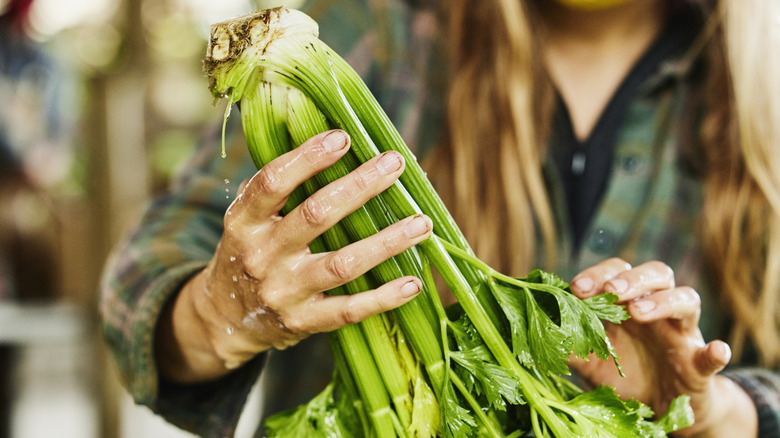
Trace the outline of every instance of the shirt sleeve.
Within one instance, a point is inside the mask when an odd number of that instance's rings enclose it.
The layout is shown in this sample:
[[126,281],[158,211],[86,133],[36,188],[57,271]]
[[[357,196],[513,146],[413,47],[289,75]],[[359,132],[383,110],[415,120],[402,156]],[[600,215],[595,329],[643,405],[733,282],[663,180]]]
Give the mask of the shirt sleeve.
[[758,414],[758,438],[780,438],[780,376],[766,369],[751,369],[732,370],[724,374],[743,388],[749,395],[755,404]]
[[164,307],[188,279],[205,266],[213,254],[221,236],[224,213],[234,197],[240,183],[253,174],[255,169],[248,155],[236,116],[230,129],[233,139],[229,140],[226,158],[220,158],[219,133],[209,136],[174,183],[170,191],[151,201],[136,228],[112,255],[105,269],[102,283],[101,310],[103,334],[120,372],[123,382],[136,403],[147,406],[173,424],[205,436],[231,436],[246,398],[261,369],[262,356],[217,382],[206,385],[182,387],[160,381],[154,355],[154,335],[157,322]]

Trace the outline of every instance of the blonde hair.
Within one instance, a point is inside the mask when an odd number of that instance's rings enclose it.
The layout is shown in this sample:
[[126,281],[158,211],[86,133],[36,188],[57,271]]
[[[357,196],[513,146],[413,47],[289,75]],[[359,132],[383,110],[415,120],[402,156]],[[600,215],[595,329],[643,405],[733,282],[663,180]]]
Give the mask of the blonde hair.
[[544,76],[538,61],[538,48],[530,44],[532,28],[524,9],[526,3],[513,0],[497,0],[498,7],[472,7],[470,2],[456,2],[450,6],[449,31],[453,57],[450,93],[447,104],[449,131],[445,146],[437,150],[432,159],[436,164],[429,173],[432,179],[448,189],[440,191],[477,254],[494,267],[517,275],[526,273],[537,258],[535,236],[539,233],[549,251],[547,257],[551,264],[554,259],[555,237],[554,224],[543,182],[541,166],[544,155],[545,114],[551,114],[552,90],[550,85],[537,79]]
[[[468,1],[447,2],[452,64],[448,102],[448,139],[430,158],[429,173],[479,257],[504,272],[521,275],[534,267],[535,260],[546,260],[546,268],[553,268],[557,236],[541,170],[553,108],[553,90],[541,62],[528,0],[494,0],[492,7],[475,7]],[[780,322],[778,316],[780,285],[780,155],[773,148],[780,148],[780,28],[780,2],[761,0],[721,0],[711,15],[716,22],[703,54],[708,76],[705,93],[707,108],[700,130],[705,161],[705,199],[701,240],[708,264],[735,323],[730,343],[738,356],[747,337],[751,339],[765,364],[780,364]]]
[[[747,337],[753,341],[764,364],[773,365],[780,363],[780,324],[778,308],[780,300],[780,149],[780,58],[780,3],[776,1],[756,0],[720,0],[716,12],[722,28],[710,51],[710,59],[722,57],[727,88],[711,89],[711,93],[725,94],[727,98],[727,119],[714,108],[711,112],[712,123],[703,127],[706,139],[706,129],[711,129],[710,137],[719,136],[727,141],[722,150],[709,153],[704,214],[705,228],[705,251],[719,281],[722,296],[734,314],[735,325],[730,341],[734,350],[740,352]],[[717,122],[725,128],[713,128]],[[720,48],[722,55],[713,52]]]

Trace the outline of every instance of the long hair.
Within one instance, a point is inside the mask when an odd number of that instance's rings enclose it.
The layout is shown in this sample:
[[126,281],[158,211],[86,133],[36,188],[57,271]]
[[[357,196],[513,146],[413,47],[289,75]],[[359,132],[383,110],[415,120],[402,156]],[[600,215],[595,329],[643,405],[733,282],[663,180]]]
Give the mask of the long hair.
[[479,8],[466,1],[448,2],[449,22],[448,33],[452,45],[451,82],[447,105],[448,137],[432,156],[429,176],[444,189],[440,192],[476,252],[484,260],[496,268],[519,275],[528,271],[537,258],[537,239],[543,241],[548,262],[552,263],[555,256],[555,237],[554,224],[543,182],[542,171],[544,136],[553,104],[552,86],[546,81],[540,63],[533,61],[539,58],[539,48],[533,44],[531,23],[527,18],[525,2],[513,0],[496,0],[494,5],[480,4]]
[[705,160],[705,203],[703,209],[703,247],[718,284],[720,295],[733,314],[734,328],[729,340],[735,352],[740,352],[747,338],[751,340],[765,365],[780,364],[780,301],[780,153],[780,86],[776,78],[780,77],[780,4],[774,1],[754,0],[720,0],[712,15],[718,26],[704,54],[709,68],[707,113],[701,128],[701,135]]
[[[542,167],[553,108],[553,88],[542,65],[533,14],[527,0],[493,0],[474,8],[473,2],[460,0],[447,3],[448,36],[451,46],[451,73],[447,107],[448,138],[430,158],[429,174],[441,189],[441,194],[479,256],[498,269],[518,275],[527,272],[537,260],[544,260],[548,268],[553,266],[557,238],[550,203],[545,188]],[[749,337],[765,364],[780,364],[780,323],[778,316],[780,285],[780,154],[771,148],[780,148],[780,25],[780,2],[761,0],[699,0],[703,7],[710,7],[711,31],[704,43],[701,57],[708,75],[702,93],[706,105],[698,135],[704,160],[704,202],[700,237],[707,264],[721,298],[732,312],[735,327],[729,340],[737,356]]]

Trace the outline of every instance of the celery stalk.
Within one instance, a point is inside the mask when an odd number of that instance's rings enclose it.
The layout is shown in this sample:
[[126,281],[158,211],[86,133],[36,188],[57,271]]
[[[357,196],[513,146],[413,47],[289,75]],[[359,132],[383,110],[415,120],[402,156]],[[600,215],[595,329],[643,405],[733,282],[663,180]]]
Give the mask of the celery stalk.
[[[340,344],[344,358],[351,368],[362,370],[353,377],[378,437],[395,437],[394,412],[399,412],[401,416],[410,411],[411,407],[392,411],[389,406],[389,400],[383,377],[389,378],[394,364],[385,364],[393,352],[392,348],[387,348],[387,352],[376,357],[384,360],[385,372],[381,373],[369,346],[373,344],[376,351],[381,351],[380,343],[384,339],[379,331],[384,328],[376,324],[383,324],[377,317],[362,322],[358,325],[346,327],[335,334]],[[255,85],[256,93],[245,97],[242,106],[242,121],[247,127],[260,120],[266,129],[252,129],[246,139],[251,144],[264,144],[266,148],[253,148],[251,154],[256,163],[269,160],[289,150],[289,145],[285,123],[287,110],[286,99],[286,91],[266,82]],[[303,187],[299,187],[290,197],[284,210],[289,211],[318,189],[312,181],[308,181]],[[323,252],[328,250],[327,242],[340,241],[345,244],[338,234],[338,229],[329,230],[319,239],[310,244],[312,252]],[[404,401],[405,393],[397,390],[395,396],[401,404],[411,405],[411,401]],[[367,286],[363,283],[357,285],[347,284],[344,288]],[[363,336],[364,332],[369,334],[369,341]],[[338,290],[330,293],[344,293]],[[407,417],[406,424],[412,420]]]
[[[551,274],[535,270],[522,280],[502,275],[478,260],[413,156],[375,99],[350,66],[317,37],[317,24],[300,11],[275,8],[212,26],[212,35],[204,64],[213,96],[228,98],[229,105],[240,101],[242,120],[249,149],[258,167],[319,132],[336,127],[346,130],[352,138],[351,152],[332,167],[304,184],[288,202],[288,209],[321,186],[340,177],[382,151],[393,150],[403,153],[408,166],[398,182],[319,238],[312,247],[334,249],[371,235],[401,217],[423,213],[434,220],[434,235],[414,248],[377,266],[366,277],[343,287],[352,293],[406,274],[421,277],[425,285],[422,295],[384,317],[403,329],[398,339],[408,339],[411,349],[399,344],[393,349],[382,318],[370,319],[357,331],[348,326],[336,332],[334,351],[346,364],[370,421],[362,421],[360,429],[373,436],[518,436],[532,429],[537,437],[612,436],[661,436],[693,422],[685,396],[678,399],[663,418],[653,423],[651,410],[637,401],[622,401],[606,387],[587,392],[562,382],[569,354],[585,357],[592,353],[602,359],[617,359],[600,320],[618,323],[628,316],[620,306],[614,305],[615,296],[603,295],[586,300],[577,300],[564,282]],[[444,309],[434,286],[428,263],[433,264],[458,300],[457,308]],[[422,428],[425,409],[439,411],[429,417],[437,427]],[[415,374],[417,362],[424,366],[425,376]],[[406,374],[391,368],[405,363]],[[277,89],[274,99],[263,93]],[[283,418],[276,418],[273,425],[285,424]],[[373,371],[362,375],[366,363]],[[311,402],[318,406],[323,402],[319,397]],[[606,425],[603,418],[615,419]]]

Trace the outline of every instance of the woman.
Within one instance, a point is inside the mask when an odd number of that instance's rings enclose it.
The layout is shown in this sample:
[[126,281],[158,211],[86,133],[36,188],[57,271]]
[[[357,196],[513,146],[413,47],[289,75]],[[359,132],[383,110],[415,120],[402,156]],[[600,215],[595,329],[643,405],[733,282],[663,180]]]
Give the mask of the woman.
[[[776,2],[752,1],[689,2],[670,0],[496,0],[491,2],[391,3],[370,7],[358,1],[312,1],[306,8],[321,24],[321,37],[355,64],[410,144],[424,157],[429,173],[480,257],[502,271],[521,275],[540,264],[571,280],[573,291],[582,298],[605,290],[618,294],[633,319],[609,330],[628,378],[617,379],[613,370],[596,361],[572,363],[588,382],[612,384],[622,396],[635,396],[661,412],[675,395],[689,393],[697,420],[682,436],[780,436],[777,376],[761,369],[739,369],[719,375],[731,358],[729,345],[709,339],[728,338],[744,364],[775,365],[778,357],[775,256],[778,191],[771,148],[780,141],[774,72],[778,70],[771,37],[748,39],[751,35],[776,35]],[[300,376],[310,390],[323,368],[299,357],[319,347],[310,345],[284,350],[312,334],[331,330],[403,304],[419,293],[419,280],[402,277],[371,292],[348,297],[326,297],[321,293],[426,238],[432,229],[427,218],[409,218],[345,250],[325,255],[310,255],[305,244],[345,214],[391,184],[403,170],[403,161],[392,153],[366,164],[340,184],[348,190],[317,197],[281,219],[278,214],[287,194],[304,179],[333,163],[348,149],[348,139],[337,130],[314,137],[300,148],[267,165],[240,188],[240,199],[225,211],[224,180],[239,181],[254,173],[239,140],[221,163],[211,150],[194,160],[176,190],[157,201],[108,270],[103,307],[107,336],[134,396],[175,423],[208,436],[231,435],[249,386],[256,380],[268,351],[282,366],[264,365],[270,378],[269,404],[296,392]],[[249,309],[266,308],[251,329],[241,325]]]

